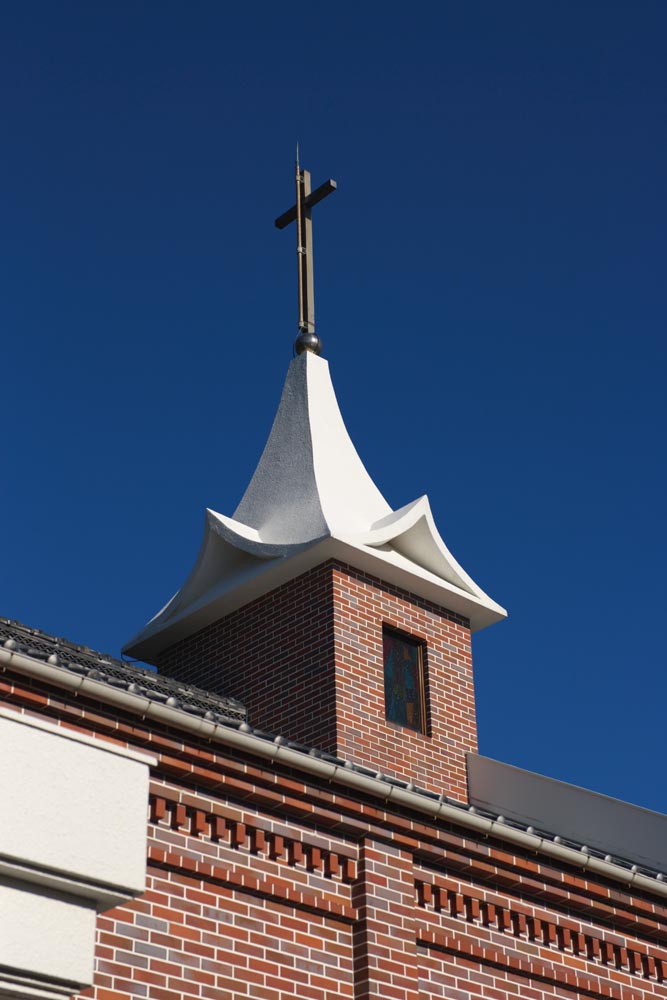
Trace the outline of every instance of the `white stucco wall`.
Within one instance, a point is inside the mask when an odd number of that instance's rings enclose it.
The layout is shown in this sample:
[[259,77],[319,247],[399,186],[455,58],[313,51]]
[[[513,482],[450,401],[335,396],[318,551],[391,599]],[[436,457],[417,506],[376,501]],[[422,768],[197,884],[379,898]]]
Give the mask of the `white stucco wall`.
[[20,859],[21,864],[41,867],[68,874],[80,879],[110,884],[134,892],[143,890],[145,875],[145,836],[148,771],[144,761],[114,745],[82,738],[66,730],[40,727],[22,717],[2,712],[0,716],[0,801],[8,805],[0,813],[0,853],[6,857]]
[[78,903],[54,893],[49,893],[40,886],[0,879],[0,950],[4,965],[8,956],[15,973],[81,983],[92,982],[94,950],[90,947],[81,947],[81,942],[94,940],[96,912],[93,900]]
[[44,1000],[71,995],[92,983],[96,913],[138,895],[145,889],[147,811],[149,771],[153,758],[4,709],[0,709],[0,954],[0,997],[23,997]]

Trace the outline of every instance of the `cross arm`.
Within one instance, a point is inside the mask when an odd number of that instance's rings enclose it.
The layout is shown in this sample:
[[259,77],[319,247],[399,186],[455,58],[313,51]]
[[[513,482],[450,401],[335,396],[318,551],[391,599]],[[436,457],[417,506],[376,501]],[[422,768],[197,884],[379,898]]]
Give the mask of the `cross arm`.
[[[321,201],[327,196],[335,191],[337,187],[336,182],[332,179],[328,179],[305,198],[302,204],[304,209],[309,209]],[[275,220],[275,226],[279,229],[283,229],[296,219],[296,207],[295,205]]]

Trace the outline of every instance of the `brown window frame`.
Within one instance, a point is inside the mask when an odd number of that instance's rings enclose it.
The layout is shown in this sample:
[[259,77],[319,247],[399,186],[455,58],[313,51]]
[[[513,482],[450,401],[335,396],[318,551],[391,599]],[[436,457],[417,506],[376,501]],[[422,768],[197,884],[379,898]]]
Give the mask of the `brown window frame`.
[[[406,729],[424,736],[429,736],[428,721],[427,698],[426,657],[426,644],[424,640],[388,623],[383,623],[382,627],[383,661],[383,678],[385,709],[385,720],[392,725]],[[390,718],[386,677],[386,663],[384,649],[385,635],[389,635],[417,649],[418,665],[419,725],[419,729],[409,723]]]

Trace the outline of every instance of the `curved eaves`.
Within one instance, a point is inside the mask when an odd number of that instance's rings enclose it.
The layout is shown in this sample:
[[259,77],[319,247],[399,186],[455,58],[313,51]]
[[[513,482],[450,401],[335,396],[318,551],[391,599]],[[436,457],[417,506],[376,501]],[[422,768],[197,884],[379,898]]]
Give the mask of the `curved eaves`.
[[[252,555],[260,559],[269,559],[287,557],[320,540],[319,537],[300,543],[270,543],[262,540],[260,531],[236,520],[207,509],[207,524],[209,529],[234,548]],[[321,537],[328,537],[326,532]]]
[[463,591],[492,604],[496,605],[463,569],[445,544],[436,527],[427,496],[424,495],[393,514],[376,523],[363,539],[363,544],[373,547],[389,545],[408,560]]
[[[277,553],[252,551],[252,542],[244,539],[239,532],[219,530],[218,514],[207,509],[203,539],[195,562],[184,584],[171,599],[123,649],[131,649],[212,600],[220,586],[237,579],[246,577],[253,568],[276,555]],[[265,550],[273,547],[264,545]]]

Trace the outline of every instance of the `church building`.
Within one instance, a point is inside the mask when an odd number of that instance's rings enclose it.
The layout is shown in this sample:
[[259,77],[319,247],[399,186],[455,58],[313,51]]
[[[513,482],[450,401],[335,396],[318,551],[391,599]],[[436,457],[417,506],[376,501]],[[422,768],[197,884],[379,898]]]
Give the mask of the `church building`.
[[125,647],[125,653],[158,669],[145,669],[0,618],[0,716],[2,811],[0,818],[0,996],[49,1000],[81,994],[94,1000],[474,1000],[667,997],[667,817],[479,756],[470,637],[507,614],[459,565],[439,533],[425,495],[394,512],[370,478],[346,430],[313,323],[311,209],[336,187],[331,180],[311,193],[309,174],[296,165],[296,204],[276,224],[296,223],[299,276],[299,334],[272,429],[256,469],[233,516],[208,509],[200,552],[180,590]]

